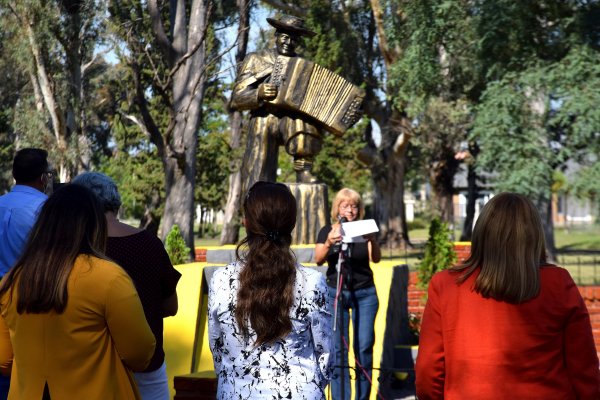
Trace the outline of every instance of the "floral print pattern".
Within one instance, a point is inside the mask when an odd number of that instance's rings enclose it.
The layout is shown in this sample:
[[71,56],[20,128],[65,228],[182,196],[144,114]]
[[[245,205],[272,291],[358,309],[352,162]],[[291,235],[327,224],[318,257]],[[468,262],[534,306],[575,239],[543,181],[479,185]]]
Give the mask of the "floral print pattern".
[[208,315],[209,341],[218,380],[218,390],[217,399],[230,400],[264,399],[275,400],[281,399],[316,400],[325,399],[325,388],[329,381],[332,369],[330,354],[333,344],[331,307],[324,276],[320,272],[298,265],[295,286],[295,300],[290,312],[293,327],[292,332],[285,337],[272,343],[255,346],[255,334],[250,327],[250,337],[244,338],[235,321],[235,309],[239,282],[238,277],[242,267],[241,263],[233,263],[215,272],[209,287]]

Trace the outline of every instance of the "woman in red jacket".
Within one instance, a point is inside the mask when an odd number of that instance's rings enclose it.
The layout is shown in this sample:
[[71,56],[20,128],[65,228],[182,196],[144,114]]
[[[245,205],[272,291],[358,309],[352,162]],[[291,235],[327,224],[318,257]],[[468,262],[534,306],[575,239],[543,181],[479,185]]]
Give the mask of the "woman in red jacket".
[[576,285],[566,270],[546,262],[544,234],[540,217],[532,203],[524,196],[512,193],[502,193],[491,199],[483,209],[473,231],[471,255],[464,263],[435,275],[429,285],[428,300],[423,316],[416,370],[417,395],[420,400],[435,399],[475,399],[479,400],[528,399],[600,400],[600,370],[588,312]]

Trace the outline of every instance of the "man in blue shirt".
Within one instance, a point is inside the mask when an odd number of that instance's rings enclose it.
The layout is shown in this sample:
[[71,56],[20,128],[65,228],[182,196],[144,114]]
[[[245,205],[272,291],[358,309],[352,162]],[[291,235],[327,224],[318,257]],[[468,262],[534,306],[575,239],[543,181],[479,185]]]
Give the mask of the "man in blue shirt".
[[[23,248],[28,238],[31,229],[36,221],[40,209],[52,187],[53,180],[47,159],[47,152],[41,149],[31,148],[18,150],[13,161],[12,173],[16,183],[10,192],[0,197],[0,277],[6,274],[20,256]],[[10,379],[6,377],[0,377],[0,399],[7,399]]]

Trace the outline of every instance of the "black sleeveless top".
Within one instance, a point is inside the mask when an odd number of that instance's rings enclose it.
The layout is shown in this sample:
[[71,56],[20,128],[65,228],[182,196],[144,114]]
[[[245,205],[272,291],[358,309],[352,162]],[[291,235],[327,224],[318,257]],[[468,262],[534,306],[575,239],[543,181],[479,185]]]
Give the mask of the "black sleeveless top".
[[[369,260],[368,241],[356,243],[347,243],[347,249],[344,253],[342,268],[343,282],[343,288],[347,290],[355,290],[374,286],[373,273],[370,267]],[[335,246],[330,246],[326,260],[328,265],[327,274],[327,285],[333,288],[337,288],[337,266],[339,253],[335,251]],[[332,227],[329,225],[322,228],[319,233],[317,239],[317,243],[324,244]]]

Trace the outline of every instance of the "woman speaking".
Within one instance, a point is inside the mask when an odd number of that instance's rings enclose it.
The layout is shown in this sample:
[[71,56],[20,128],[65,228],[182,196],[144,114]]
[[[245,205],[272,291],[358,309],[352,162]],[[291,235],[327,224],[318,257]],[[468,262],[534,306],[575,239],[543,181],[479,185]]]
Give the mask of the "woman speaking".
[[[352,309],[352,321],[354,333],[354,353],[358,361],[356,374],[355,399],[366,400],[370,395],[373,358],[374,332],[374,324],[379,304],[370,262],[378,263],[382,257],[375,234],[365,235],[364,241],[348,244],[345,250],[340,245],[342,238],[341,225],[339,221],[343,219],[350,222],[362,219],[364,215],[364,206],[360,195],[352,189],[344,188],[337,193],[333,201],[331,213],[333,225],[322,228],[318,235],[315,251],[315,261],[320,266],[326,261],[328,265],[327,281],[330,298],[339,302],[337,323],[343,334],[344,340],[348,343],[350,311]],[[350,386],[348,364],[348,351],[336,336],[335,341],[335,361],[336,370],[331,381],[333,399],[350,400]],[[342,257],[340,282],[338,282],[337,268],[340,252]],[[342,292],[337,294],[338,283],[341,283]],[[342,379],[344,396],[342,397]],[[345,376],[340,376],[340,369]]]

